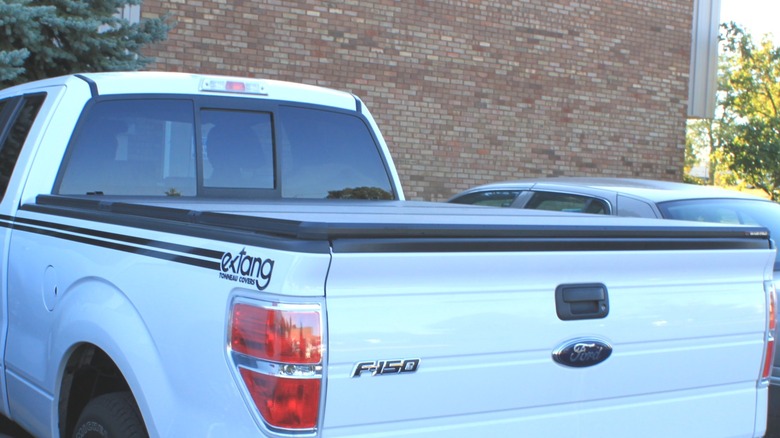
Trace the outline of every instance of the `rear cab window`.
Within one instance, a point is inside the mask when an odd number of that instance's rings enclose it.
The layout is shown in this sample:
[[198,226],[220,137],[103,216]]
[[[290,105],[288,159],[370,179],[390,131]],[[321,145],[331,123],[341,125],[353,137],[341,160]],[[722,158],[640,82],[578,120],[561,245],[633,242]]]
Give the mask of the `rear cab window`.
[[281,154],[281,191],[284,198],[321,198],[395,199],[388,170],[371,131],[362,119],[353,115],[316,109],[285,106],[280,109],[281,118],[279,123],[278,148]]
[[353,112],[306,106],[291,106],[247,99],[188,98],[177,97],[155,97],[99,98],[87,105],[70,142],[63,165],[58,175],[54,193],[62,195],[84,195],[166,197],[221,197],[339,199],[396,199],[387,165],[366,121]]
[[58,193],[70,195],[95,195],[194,196],[196,192],[194,112],[192,102],[185,100],[166,100],[162,99],[134,100],[103,100],[87,107],[77,127],[66,154],[64,170],[60,171]]

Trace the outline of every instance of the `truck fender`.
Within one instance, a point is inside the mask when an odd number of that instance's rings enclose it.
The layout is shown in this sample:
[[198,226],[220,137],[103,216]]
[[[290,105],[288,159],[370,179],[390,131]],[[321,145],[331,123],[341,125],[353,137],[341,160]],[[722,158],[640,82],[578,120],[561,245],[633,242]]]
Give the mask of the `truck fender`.
[[57,401],[68,394],[60,394],[69,359],[79,346],[91,344],[105,352],[119,369],[134,395],[150,436],[160,436],[153,413],[166,413],[174,403],[173,392],[168,384],[157,348],[142,318],[125,294],[113,285],[101,279],[94,278],[81,281],[61,296],[55,312],[56,317],[52,326],[51,351],[53,358],[59,358],[59,365],[54,385],[53,424],[57,424],[58,412]]

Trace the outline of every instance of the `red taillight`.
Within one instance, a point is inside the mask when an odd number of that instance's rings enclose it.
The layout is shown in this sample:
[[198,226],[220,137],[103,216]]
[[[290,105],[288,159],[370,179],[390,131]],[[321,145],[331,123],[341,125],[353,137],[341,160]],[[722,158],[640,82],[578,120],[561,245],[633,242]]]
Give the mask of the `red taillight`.
[[776,291],[774,287],[772,287],[769,293],[769,319],[768,323],[770,331],[774,332],[776,330],[777,318],[776,310],[777,306],[776,299]]
[[233,363],[248,396],[265,424],[274,429],[294,431],[314,430],[318,424],[322,386],[322,331],[320,305],[283,305],[268,303],[251,303],[248,299],[233,304],[229,342]]
[[237,303],[234,307],[231,342],[231,346],[234,351],[261,359],[284,363],[310,364],[319,363],[321,359],[321,342],[320,317],[319,312],[311,311],[280,310]]
[[772,360],[774,352],[774,340],[775,339],[771,338],[767,341],[766,348],[764,365],[762,373],[762,379],[768,379],[771,374],[773,360]]
[[272,426],[285,429],[311,429],[316,427],[318,418],[321,381],[309,379],[279,378],[255,372],[242,368],[241,375],[262,417]]
[[774,356],[775,342],[775,334],[777,322],[777,314],[776,289],[773,282],[765,282],[765,288],[767,295],[767,319],[767,329],[765,345],[765,353],[761,376],[762,384],[765,384],[771,376]]

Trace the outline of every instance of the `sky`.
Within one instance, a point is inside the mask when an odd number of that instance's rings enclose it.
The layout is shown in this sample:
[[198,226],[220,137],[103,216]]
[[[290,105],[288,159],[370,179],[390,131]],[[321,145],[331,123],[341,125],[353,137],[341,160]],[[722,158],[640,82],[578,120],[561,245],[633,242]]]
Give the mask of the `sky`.
[[760,40],[763,35],[768,33],[772,34],[770,38],[776,46],[780,41],[780,0],[721,0],[720,23],[733,21],[740,25],[748,31],[755,41]]

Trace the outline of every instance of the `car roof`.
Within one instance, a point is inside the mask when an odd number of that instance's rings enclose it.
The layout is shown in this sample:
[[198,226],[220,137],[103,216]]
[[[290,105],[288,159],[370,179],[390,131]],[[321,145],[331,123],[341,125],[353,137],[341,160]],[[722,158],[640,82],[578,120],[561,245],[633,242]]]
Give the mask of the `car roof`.
[[763,198],[734,190],[676,182],[640,179],[603,177],[554,177],[552,178],[533,178],[493,183],[472,188],[458,195],[481,191],[486,189],[497,190],[542,188],[547,190],[580,188],[607,191],[643,199],[657,203],[676,200],[728,198],[760,200],[769,201]]

